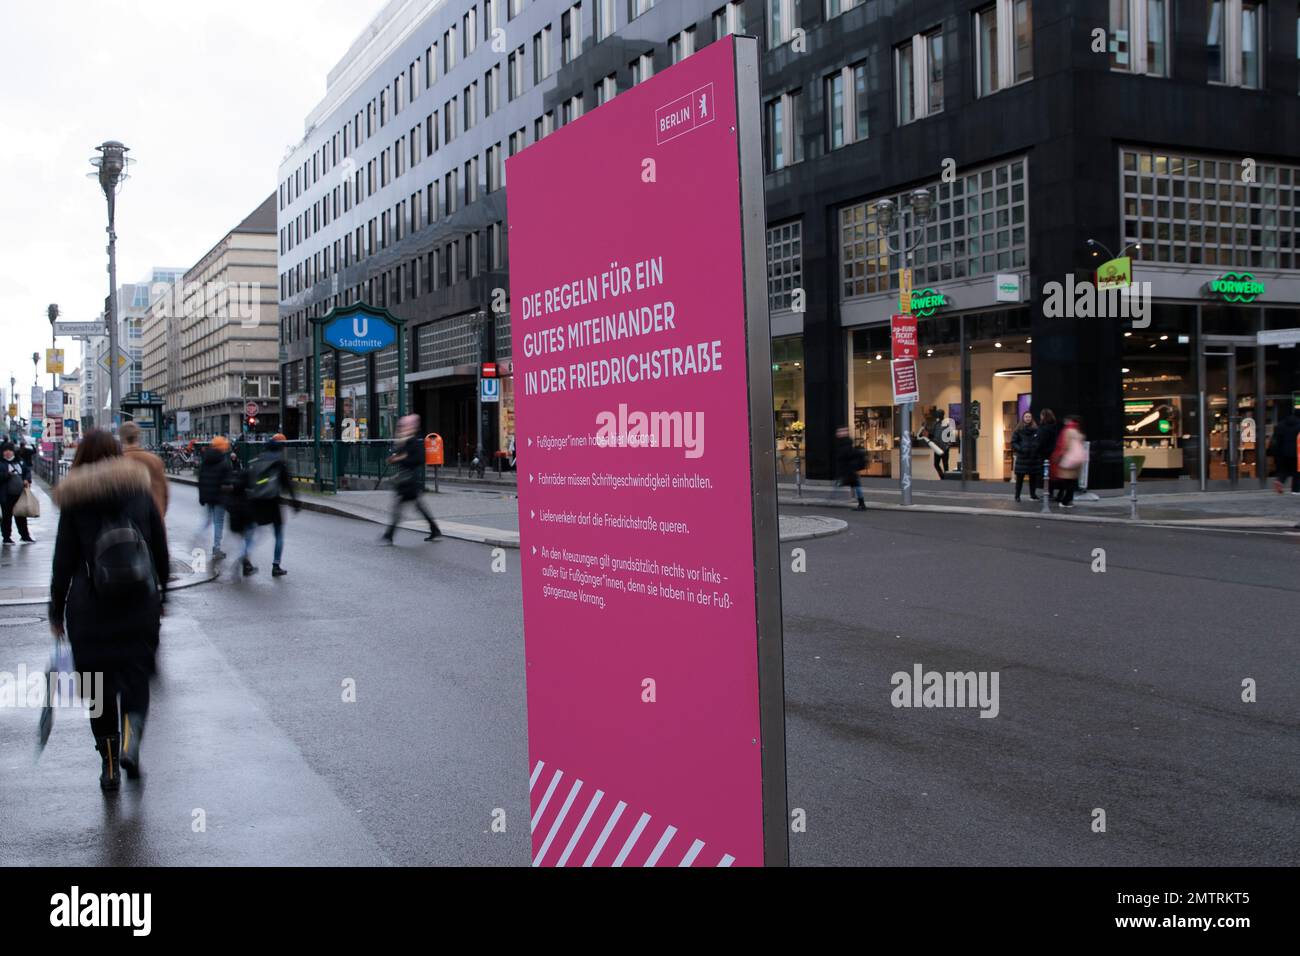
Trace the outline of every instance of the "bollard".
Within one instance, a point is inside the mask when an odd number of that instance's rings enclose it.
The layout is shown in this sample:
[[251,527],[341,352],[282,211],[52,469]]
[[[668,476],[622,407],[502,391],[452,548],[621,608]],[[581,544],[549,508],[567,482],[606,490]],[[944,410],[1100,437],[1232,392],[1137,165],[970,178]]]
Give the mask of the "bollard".
[[1043,483],[1041,504],[1040,511],[1044,514],[1050,514],[1050,462],[1046,458],[1043,462]]
[[1137,480],[1137,466],[1135,462],[1130,461],[1130,519],[1138,519]]

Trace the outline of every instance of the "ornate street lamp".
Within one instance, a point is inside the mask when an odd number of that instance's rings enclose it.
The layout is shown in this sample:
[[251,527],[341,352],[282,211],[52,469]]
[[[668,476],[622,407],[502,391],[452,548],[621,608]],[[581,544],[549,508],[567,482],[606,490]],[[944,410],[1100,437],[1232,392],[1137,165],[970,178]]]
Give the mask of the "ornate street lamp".
[[119,141],[107,141],[96,148],[101,155],[91,158],[89,163],[97,169],[90,176],[97,178],[107,200],[109,245],[107,249],[109,260],[108,268],[110,289],[107,320],[109,339],[109,406],[115,427],[118,422],[118,404],[121,398],[118,362],[117,293],[115,251],[116,236],[115,229],[115,199],[118,188],[128,176],[126,170],[131,160],[125,155],[130,150]]

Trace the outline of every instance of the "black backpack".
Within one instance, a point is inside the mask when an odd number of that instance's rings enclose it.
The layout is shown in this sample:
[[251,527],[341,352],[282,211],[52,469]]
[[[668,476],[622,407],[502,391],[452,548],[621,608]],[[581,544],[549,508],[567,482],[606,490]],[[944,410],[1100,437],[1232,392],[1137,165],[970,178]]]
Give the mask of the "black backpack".
[[145,597],[158,587],[150,549],[131,519],[123,518],[106,518],[95,540],[92,557],[91,578],[95,593],[104,598],[114,600],[127,600]]
[[270,500],[277,499],[280,495],[280,484],[279,459],[260,457],[249,466],[247,485],[247,496],[253,500]]

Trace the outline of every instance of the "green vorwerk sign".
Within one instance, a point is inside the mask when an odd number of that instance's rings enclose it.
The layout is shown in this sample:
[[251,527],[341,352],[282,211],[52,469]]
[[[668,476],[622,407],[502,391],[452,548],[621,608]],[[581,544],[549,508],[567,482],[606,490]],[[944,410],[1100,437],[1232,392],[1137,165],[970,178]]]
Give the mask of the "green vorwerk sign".
[[927,317],[933,314],[937,309],[948,305],[946,296],[931,287],[920,290],[914,291],[911,298],[912,312],[916,316]]
[[1264,283],[1256,280],[1251,273],[1227,273],[1209,283],[1210,291],[1213,295],[1220,296],[1227,302],[1248,304],[1252,302],[1259,296],[1265,294],[1266,288]]

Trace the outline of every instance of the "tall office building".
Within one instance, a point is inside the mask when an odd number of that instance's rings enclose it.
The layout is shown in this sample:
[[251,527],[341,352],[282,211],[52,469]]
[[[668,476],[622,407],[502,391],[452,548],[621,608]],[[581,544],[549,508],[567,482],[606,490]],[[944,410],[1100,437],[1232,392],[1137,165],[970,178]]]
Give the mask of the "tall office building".
[[[501,447],[513,428],[508,311],[493,310],[494,295],[508,303],[504,159],[729,32],[760,37],[775,416],[782,470],[800,454],[808,475],[832,475],[835,428],[848,425],[868,451],[870,474],[897,477],[902,434],[951,417],[958,433],[949,466],[988,481],[1010,477],[1010,432],[1023,410],[1081,414],[1092,445],[1090,476],[1095,487],[1120,483],[1125,455],[1142,459],[1147,476],[1259,478],[1267,432],[1300,393],[1297,350],[1272,345],[1269,333],[1300,327],[1300,12],[1295,0],[1086,0],[746,0],[584,0],[393,0],[329,74],[326,97],[307,119],[305,136],[280,167],[277,200],[286,423],[304,436],[313,426],[310,319],[357,300],[384,307],[407,321],[411,404],[457,455],[473,448],[474,368],[481,357],[502,364],[503,400],[488,441]],[[322,369],[378,438],[390,433],[397,359],[392,349],[371,359],[325,354]],[[889,318],[896,311],[909,244],[920,345],[920,402],[903,422],[889,381]],[[1118,315],[1073,294],[1100,263],[1128,252],[1138,299],[1116,299]],[[930,192],[930,218],[916,230],[909,196],[920,187]],[[888,230],[876,207],[891,199],[898,216]],[[936,474],[928,450],[915,461],[917,475]]]

